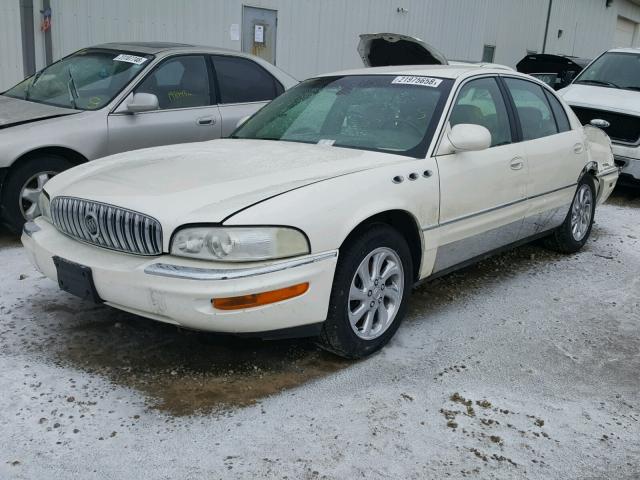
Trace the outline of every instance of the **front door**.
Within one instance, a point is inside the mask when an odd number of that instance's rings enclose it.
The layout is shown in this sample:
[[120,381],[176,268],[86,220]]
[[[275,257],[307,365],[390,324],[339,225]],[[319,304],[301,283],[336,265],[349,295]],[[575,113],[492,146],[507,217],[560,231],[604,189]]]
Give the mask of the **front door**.
[[260,57],[274,65],[276,64],[276,46],[277,24],[277,11],[268,9],[244,6],[243,8],[242,27],[242,51]]
[[118,109],[118,113],[113,113],[108,117],[109,140],[109,150],[110,154],[147,147],[209,140],[220,137],[221,131],[220,114],[209,77],[208,59],[201,55],[183,55],[169,58],[153,69],[135,89],[133,93],[150,93],[156,95],[159,105],[159,110],[131,114]]
[[440,179],[441,196],[440,201],[440,221],[437,229],[438,249],[433,272],[442,271],[517,240],[526,210],[525,200],[527,195],[528,168],[522,144],[515,142],[515,131],[502,92],[495,77],[483,77],[469,81],[459,90],[449,117],[449,123],[452,127],[458,124],[476,124],[486,127],[492,135],[492,145],[487,150],[442,154],[442,145],[437,160]]

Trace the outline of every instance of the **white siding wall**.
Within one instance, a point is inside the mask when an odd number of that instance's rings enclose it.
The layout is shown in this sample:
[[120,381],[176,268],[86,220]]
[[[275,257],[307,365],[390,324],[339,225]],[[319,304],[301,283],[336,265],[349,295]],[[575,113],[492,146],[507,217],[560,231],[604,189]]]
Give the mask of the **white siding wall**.
[[16,83],[23,78],[23,66],[20,19],[19,0],[2,0],[0,3],[0,91],[4,90]]
[[[388,31],[418,36],[438,48],[448,57],[454,59],[480,60],[484,44],[495,45],[495,62],[514,66],[529,50],[541,52],[548,0],[255,0],[249,2],[239,0],[51,0],[53,12],[52,42],[54,60],[80,48],[101,42],[135,40],[176,41],[218,46],[239,50],[241,43],[230,39],[229,30],[231,24],[242,24],[242,3],[278,10],[277,65],[299,79],[316,73],[361,66],[356,50],[358,33]],[[618,15],[640,22],[640,1],[617,0],[607,9],[604,0],[554,0],[547,44],[547,52],[592,57],[611,46]],[[23,75],[20,42],[18,0],[0,0],[0,88],[8,86]],[[38,66],[42,67],[42,34],[36,28],[36,50]],[[35,0],[34,7],[37,17],[41,0]],[[407,8],[408,13],[398,13],[397,7]],[[558,29],[563,29],[563,36],[557,37]]]

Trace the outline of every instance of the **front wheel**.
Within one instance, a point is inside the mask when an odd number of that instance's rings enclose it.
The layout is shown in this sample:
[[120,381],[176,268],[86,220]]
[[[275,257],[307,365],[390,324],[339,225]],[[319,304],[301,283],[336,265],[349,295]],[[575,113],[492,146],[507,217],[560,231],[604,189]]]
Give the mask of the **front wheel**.
[[554,231],[548,238],[546,243],[551,248],[562,253],[574,253],[580,250],[587,241],[590,235],[594,219],[596,200],[595,184],[591,176],[585,175],[579,182],[572,204],[563,224]]
[[2,196],[3,219],[11,231],[18,234],[26,221],[36,217],[40,214],[38,206],[38,198],[45,184],[55,175],[73,166],[71,162],[62,157],[50,155],[51,156],[34,157],[15,167],[8,176]]
[[413,267],[409,248],[403,236],[394,229],[386,225],[380,224],[371,227],[354,240],[342,248],[334,279],[327,319],[324,324],[320,338],[320,347],[347,358],[361,358],[371,354],[386,344],[394,334],[405,314],[413,278]]

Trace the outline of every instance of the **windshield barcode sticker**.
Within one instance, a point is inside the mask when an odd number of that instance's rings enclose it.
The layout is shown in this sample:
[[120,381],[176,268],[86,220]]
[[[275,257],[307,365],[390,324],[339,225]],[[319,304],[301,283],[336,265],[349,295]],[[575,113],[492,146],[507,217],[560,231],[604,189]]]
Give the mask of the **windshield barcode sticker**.
[[436,88],[441,84],[442,80],[437,78],[417,76],[398,76],[390,83],[397,84],[414,85],[431,87]]
[[136,64],[140,65],[146,62],[147,58],[131,55],[125,54],[121,54],[119,55],[112,60],[117,61],[118,61]]

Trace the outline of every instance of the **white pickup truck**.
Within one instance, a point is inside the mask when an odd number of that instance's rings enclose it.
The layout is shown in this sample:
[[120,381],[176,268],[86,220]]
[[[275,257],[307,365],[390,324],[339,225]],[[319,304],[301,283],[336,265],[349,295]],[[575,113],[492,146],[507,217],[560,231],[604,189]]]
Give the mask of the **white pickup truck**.
[[616,163],[621,169],[620,181],[640,182],[640,48],[621,48],[607,51],[597,58],[583,70],[571,85],[559,91],[564,100],[570,105],[583,124],[591,124],[603,129],[611,139]]

